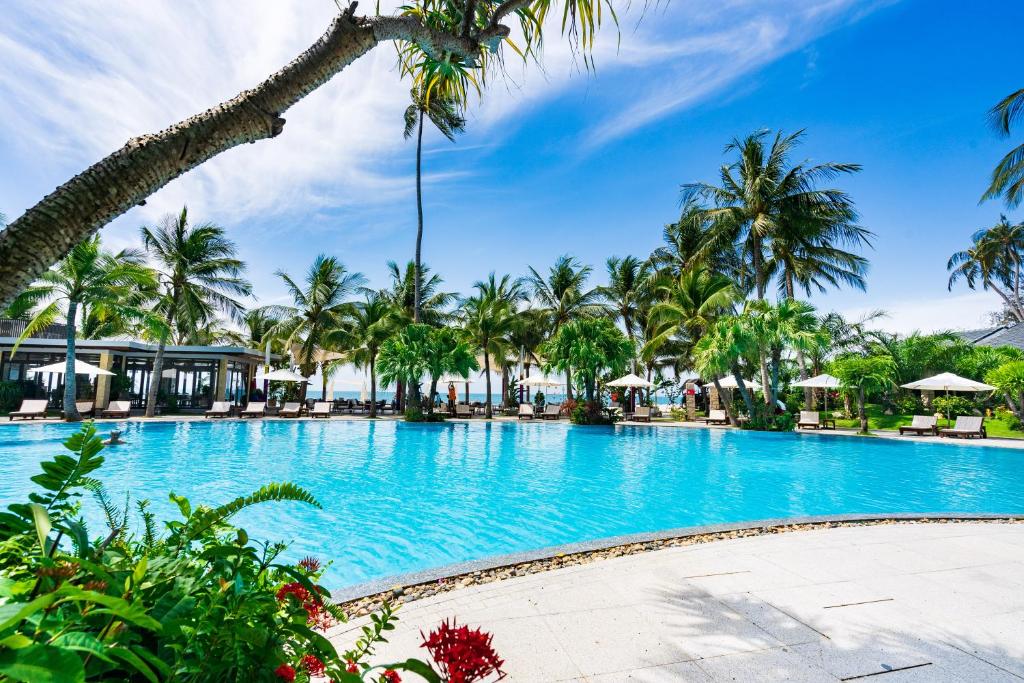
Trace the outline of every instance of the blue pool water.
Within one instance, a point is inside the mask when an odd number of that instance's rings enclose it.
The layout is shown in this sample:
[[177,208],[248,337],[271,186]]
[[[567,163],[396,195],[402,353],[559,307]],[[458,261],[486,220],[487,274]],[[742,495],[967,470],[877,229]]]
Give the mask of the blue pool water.
[[[888,512],[969,512],[1024,513],[1024,452],[1009,449],[824,436],[755,433],[702,429],[596,428],[534,423],[455,423],[436,425],[354,421],[294,422],[262,421],[127,423],[121,425],[128,445],[104,450],[107,461],[99,473],[113,493],[152,498],[155,511],[166,517],[177,513],[166,492],[188,495],[194,502],[220,503],[272,481],[293,481],[311,490],[324,506],[323,511],[294,503],[268,504],[248,510],[235,519],[255,537],[287,541],[293,558],[311,555],[335,561],[324,583],[336,588],[389,575],[494,555],[616,535],[702,524],[804,515]],[[60,442],[75,429],[70,425],[0,426],[0,506],[27,494],[40,460],[62,450]]]

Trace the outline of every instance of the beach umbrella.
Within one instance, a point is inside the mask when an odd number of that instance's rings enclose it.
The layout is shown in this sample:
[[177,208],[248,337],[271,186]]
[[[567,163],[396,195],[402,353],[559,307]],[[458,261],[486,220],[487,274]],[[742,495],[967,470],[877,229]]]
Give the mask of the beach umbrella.
[[635,388],[653,388],[655,385],[649,381],[635,374],[631,373],[623,377],[608,382],[605,386],[627,388],[631,389],[630,403],[633,410],[635,408]]
[[840,387],[842,382],[837,378],[826,373],[797,382],[792,383],[792,387],[817,388],[821,388],[826,389],[824,396],[825,406],[825,412],[828,413],[827,402],[828,394],[827,390]]
[[[996,387],[980,382],[961,377],[951,373],[947,372],[902,385],[901,386],[912,390],[933,391],[944,391],[948,397],[949,391],[958,392],[970,392],[993,391]],[[946,420],[948,425],[950,418],[947,410]]]
[[[74,373],[77,375],[87,375],[91,377],[102,376],[113,376],[115,373],[100,368],[75,358],[74,361]],[[65,360],[60,362],[31,369],[28,372],[37,373],[64,374],[66,367]]]
[[284,369],[281,369],[272,371],[261,376],[259,379],[270,381],[299,382],[308,382],[307,378],[304,377],[298,373]]
[[[738,383],[733,375],[729,375],[720,379],[719,382],[720,387],[724,389],[734,389],[738,388]],[[744,384],[746,388],[756,391],[762,388],[760,384],[755,380],[749,380],[745,379]]]
[[360,401],[364,403],[368,400],[368,392],[366,382],[364,381],[361,386],[360,393]]

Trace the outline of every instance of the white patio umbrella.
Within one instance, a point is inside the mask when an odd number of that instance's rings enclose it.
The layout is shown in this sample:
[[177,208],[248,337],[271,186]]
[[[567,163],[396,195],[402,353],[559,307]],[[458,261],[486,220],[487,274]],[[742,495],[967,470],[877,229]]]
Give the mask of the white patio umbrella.
[[[75,358],[74,361],[74,373],[77,375],[87,375],[91,377],[102,376],[113,376],[115,373],[100,368]],[[36,373],[64,374],[66,367],[66,363],[62,361],[60,362],[28,370],[29,372]]]
[[[793,387],[816,388],[831,389],[841,387],[841,382],[837,377],[824,373],[798,382],[791,383]],[[824,395],[825,408],[825,412],[828,412],[827,402],[828,396],[827,390]]]
[[304,377],[298,373],[284,369],[278,369],[257,377],[258,380],[293,382],[308,382],[307,378]]
[[[914,390],[933,391],[945,391],[947,397],[950,391],[957,392],[970,392],[993,391],[996,387],[980,382],[961,377],[951,373],[947,372],[902,385],[902,387]],[[946,420],[948,425],[950,418],[947,410]]]
[[653,388],[655,385],[651,382],[635,374],[631,373],[630,374],[609,382],[604,386],[616,387],[639,388]]
[[[733,375],[729,375],[720,379],[719,382],[720,387],[724,389],[734,389],[738,388],[738,383]],[[761,389],[761,385],[755,380],[748,380],[744,379],[744,386],[749,389],[756,391]]]

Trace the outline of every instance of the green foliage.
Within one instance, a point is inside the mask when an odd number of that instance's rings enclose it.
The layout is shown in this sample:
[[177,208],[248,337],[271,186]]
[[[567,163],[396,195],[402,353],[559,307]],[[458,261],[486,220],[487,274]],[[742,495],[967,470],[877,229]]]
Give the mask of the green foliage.
[[565,373],[572,373],[575,379],[584,386],[587,403],[594,403],[597,377],[603,373],[622,374],[634,353],[634,346],[611,320],[604,318],[583,318],[565,323],[553,338],[542,346],[541,352],[547,361],[546,372],[553,368]]
[[416,423],[436,423],[445,421],[445,417],[442,413],[425,412],[419,408],[413,407],[408,407],[404,414],[405,421]]
[[570,418],[572,423],[578,425],[611,425],[619,418],[614,413],[610,414],[604,411],[599,401],[580,401],[570,412]]
[[937,411],[952,418],[964,415],[972,415],[976,413],[978,409],[973,401],[965,397],[952,394],[948,396],[938,396],[933,399],[932,404],[933,408]]
[[[365,672],[372,668],[365,660],[394,624],[392,611],[386,606],[350,652],[339,653],[321,632],[329,623],[344,617],[317,583],[322,570],[317,563],[284,564],[277,561],[283,545],[251,543],[245,531],[229,525],[230,518],[245,507],[278,500],[318,505],[310,493],[292,484],[272,484],[218,507],[194,506],[185,498],[171,494],[182,518],[165,522],[162,537],[145,500],[135,505],[142,529],[136,534],[129,528],[131,506],[117,507],[92,475],[103,465],[102,444],[91,422],[64,443],[68,451],[42,463],[42,472],[32,478],[40,489],[29,495],[29,502],[12,504],[0,517],[0,679],[16,681],[225,681],[280,681],[274,669],[287,664],[300,672],[300,680],[309,680],[300,663],[309,654],[324,662],[326,675],[336,681],[357,680],[345,672],[349,659]],[[110,529],[94,541],[80,514],[82,493],[91,491],[99,501]],[[407,671],[432,673],[424,663],[411,661],[401,667]]]
[[24,396],[23,388],[21,383],[16,381],[0,381],[0,412],[6,413],[17,408]]

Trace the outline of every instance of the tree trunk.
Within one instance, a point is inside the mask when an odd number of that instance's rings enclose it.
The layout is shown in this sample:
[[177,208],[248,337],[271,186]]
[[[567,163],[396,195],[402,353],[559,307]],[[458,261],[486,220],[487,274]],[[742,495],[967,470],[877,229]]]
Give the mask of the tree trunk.
[[858,410],[860,422],[861,433],[866,434],[868,433],[868,422],[865,410],[865,392],[863,387],[860,387],[858,391]]
[[504,407],[508,401],[509,376],[508,367],[503,364],[502,371],[502,394],[501,392],[502,399],[501,403]]
[[328,401],[333,399],[333,397],[329,399],[327,395],[328,378],[327,375],[326,368],[321,367],[322,377],[322,401]]
[[437,389],[438,377],[433,376],[431,377],[430,392],[430,399],[428,409],[428,414],[433,416],[435,409],[435,402],[434,397],[436,393]]
[[773,400],[772,391],[766,355],[763,350],[759,350],[759,362],[763,396],[766,406],[773,406]]
[[64,377],[64,390],[63,405],[64,419],[69,422],[76,422],[82,420],[76,405],[76,384],[75,365],[76,343],[76,324],[77,302],[69,299],[66,326],[66,361]]
[[572,386],[571,369],[567,362],[565,371],[566,373],[566,400],[568,401],[573,399]]
[[424,114],[421,108],[419,114],[416,157],[416,191],[418,224],[415,250],[414,271],[414,322],[419,324],[421,315],[421,248],[423,232],[423,208],[421,178],[422,156],[422,143]]
[[158,133],[133,138],[122,147],[57,188],[0,232],[0,307],[5,307],[54,263],[67,254],[71,248],[132,207],[145,203],[145,199],[174,179],[219,154],[242,144],[275,137],[282,132],[285,121],[282,114],[382,41],[407,41],[417,43],[428,53],[441,60],[445,52],[476,56],[482,44],[508,35],[508,29],[496,23],[474,38],[434,31],[415,18],[395,16],[354,17],[352,5],[336,17],[326,32],[296,59],[252,89],[206,111],[183,120]]
[[376,390],[375,359],[375,352],[371,351],[369,367],[370,371],[370,378],[371,382],[370,395],[371,403],[369,413],[369,418],[373,419],[377,418]]
[[170,312],[166,321],[167,327],[167,333],[161,335],[156,354],[154,358],[153,367],[151,372],[149,388],[147,394],[147,400],[145,410],[145,417],[154,417],[155,413],[163,366],[164,356],[167,338],[173,328],[174,314],[178,297],[172,297]]
[[[734,413],[731,401],[720,401],[724,407],[729,423],[735,426],[739,426]],[[716,375],[713,380],[713,383],[718,396],[720,397],[724,396],[723,390]]]
[[754,411],[753,400],[748,391],[741,375],[740,369],[738,365],[734,364],[732,369],[734,377],[736,381],[743,400],[748,412],[748,417],[753,418],[754,416]]
[[752,224],[751,229],[752,234],[751,239],[751,245],[752,265],[754,272],[757,300],[762,301],[765,297],[766,284],[765,282],[762,263],[761,242],[760,237],[753,233],[754,229]]
[[490,359],[486,344],[483,347],[484,351],[485,369],[486,398],[485,401],[485,419],[492,419],[492,406],[491,387],[490,364]]

